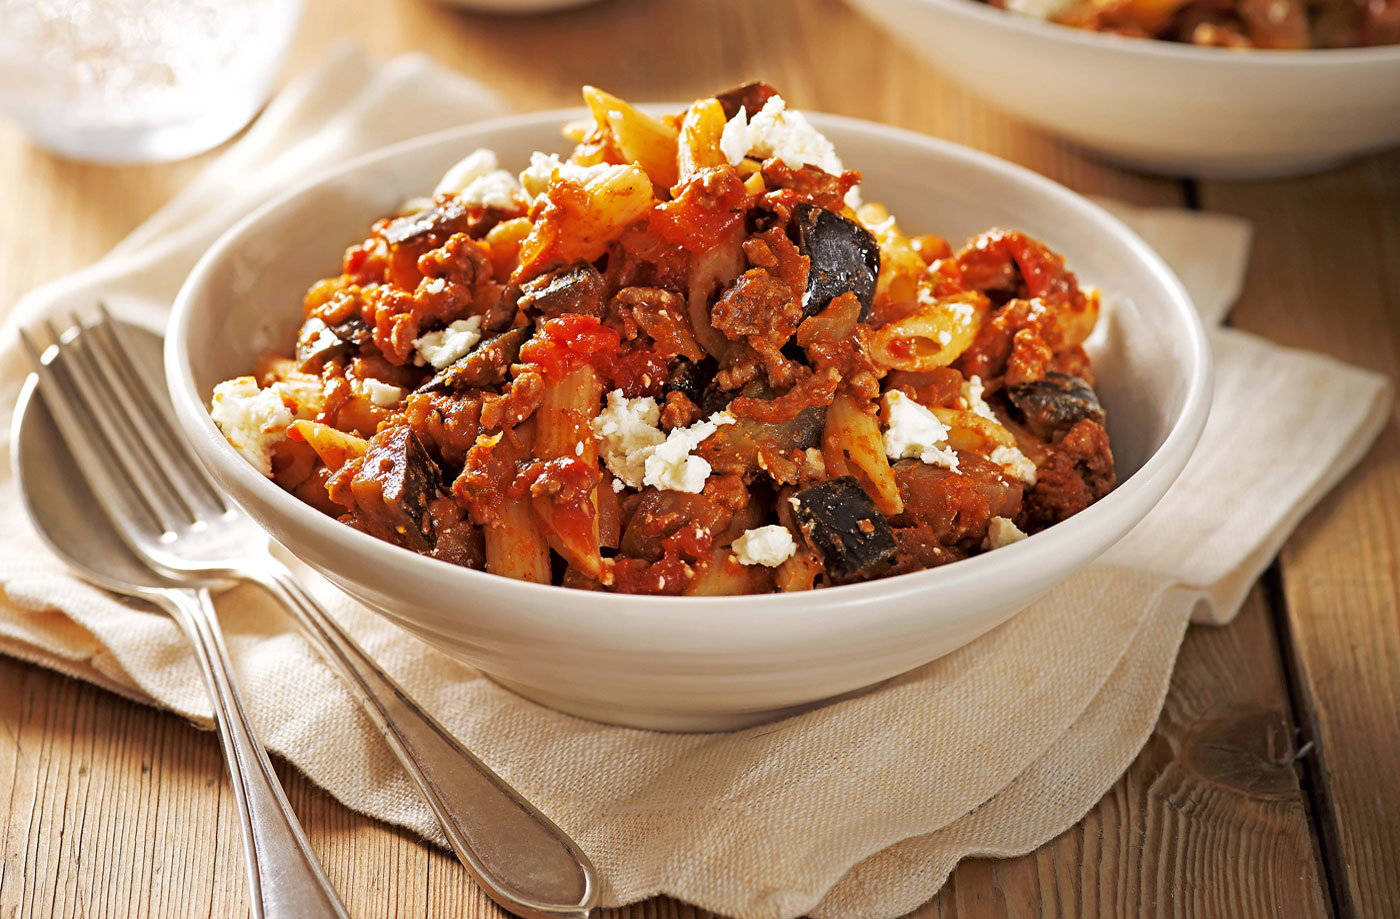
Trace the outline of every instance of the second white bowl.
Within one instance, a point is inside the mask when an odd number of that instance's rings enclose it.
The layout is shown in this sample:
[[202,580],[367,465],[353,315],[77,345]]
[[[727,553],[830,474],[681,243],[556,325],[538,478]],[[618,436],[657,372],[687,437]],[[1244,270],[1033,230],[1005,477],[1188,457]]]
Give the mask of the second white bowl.
[[1220,49],[1097,33],[1048,23],[969,0],[851,0],[894,35],[958,83],[996,105],[1123,164],[1153,172],[1224,179],[1269,177],[1312,172],[1355,155],[1400,144],[1400,46],[1333,50],[1279,51]]

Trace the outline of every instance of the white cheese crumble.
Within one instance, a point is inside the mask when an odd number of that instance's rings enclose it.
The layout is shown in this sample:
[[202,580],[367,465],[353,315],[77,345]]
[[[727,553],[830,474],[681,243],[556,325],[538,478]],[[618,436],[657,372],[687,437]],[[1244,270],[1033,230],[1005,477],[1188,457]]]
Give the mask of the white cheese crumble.
[[694,493],[700,493],[711,471],[711,465],[703,458],[691,455],[691,451],[722,425],[735,423],[734,415],[725,412],[719,412],[688,427],[673,429],[662,444],[652,448],[645,461],[644,484],[660,489]]
[[832,175],[838,175],[845,170],[831,142],[811,125],[801,111],[789,110],[782,96],[773,95],[750,120],[742,107],[726,124],[722,132],[719,147],[731,165],[737,165],[749,154],[763,158],[777,158],[793,170],[813,165]]
[[991,519],[984,545],[985,549],[994,550],[1013,544],[1027,538],[1027,534],[1020,530],[1012,520],[1008,518],[998,516]]
[[353,381],[353,388],[367,397],[371,403],[379,407],[390,407],[402,401],[405,393],[404,389],[373,378],[366,378]]
[[546,154],[536,151],[531,154],[530,165],[519,175],[519,184],[527,196],[532,200],[545,192],[555,179],[577,182],[582,185],[587,185],[610,176],[620,171],[628,170],[631,166],[602,163],[586,166],[569,161],[564,161],[556,154]]
[[984,385],[979,376],[973,375],[962,384],[961,391],[961,397],[965,409],[977,415],[1000,425],[1001,423],[983,397]]
[[1034,485],[1037,479],[1036,465],[1015,446],[1000,445],[995,448],[988,457],[990,461],[1000,466],[1010,475],[1029,485]]
[[947,443],[948,429],[930,410],[896,390],[890,390],[883,397],[888,422],[883,438],[886,455],[891,459],[917,458],[926,464],[942,466],[957,471],[958,458],[955,450]]
[[615,476],[614,487],[620,491],[623,486],[642,488],[645,471],[645,462],[650,450],[665,441],[666,435],[658,428],[660,411],[655,399],[649,396],[629,399],[619,390],[614,390],[607,395],[605,408],[590,423],[600,446],[600,455],[609,471]]
[[426,364],[440,370],[467,354],[481,339],[482,316],[473,316],[466,319],[454,321],[444,329],[427,333],[413,341],[416,352],[414,363],[421,366]]
[[271,476],[271,449],[285,437],[286,428],[295,420],[275,386],[260,390],[253,376],[243,376],[219,383],[212,393],[210,415],[231,445],[265,476]]
[[741,564],[750,566],[759,565],[767,567],[776,567],[794,555],[797,547],[792,535],[786,527],[779,525],[770,525],[747,530],[731,544],[736,557]]
[[621,490],[618,482],[636,489],[647,485],[663,490],[700,493],[711,471],[709,463],[702,458],[691,455],[691,451],[720,426],[735,422],[734,416],[723,411],[686,428],[673,429],[668,436],[659,429],[660,409],[653,397],[629,399],[618,389],[607,394],[606,407],[592,420],[591,425],[600,445],[600,455],[605,465],[615,477],[614,489]]
[[519,206],[521,198],[521,188],[513,175],[499,168],[496,154],[490,150],[478,149],[454,165],[444,176],[434,190],[433,195],[451,194],[468,204],[507,209]]

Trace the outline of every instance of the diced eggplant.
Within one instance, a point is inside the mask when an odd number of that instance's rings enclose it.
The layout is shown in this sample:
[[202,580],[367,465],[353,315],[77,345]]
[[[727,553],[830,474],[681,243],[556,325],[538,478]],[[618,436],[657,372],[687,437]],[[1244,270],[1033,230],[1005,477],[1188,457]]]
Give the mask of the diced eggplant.
[[715,98],[719,101],[727,118],[733,118],[741,108],[751,117],[758,112],[770,98],[778,94],[775,88],[761,80],[736,87],[728,91],[717,94]]
[[[683,359],[679,359],[671,370],[663,387],[663,393],[680,392],[698,406],[702,406],[706,401],[707,383],[715,374],[716,364],[711,358],[706,357],[698,363]],[[708,412],[720,411],[727,402],[727,394],[723,394],[726,401]]]
[[349,352],[350,346],[320,319],[313,317],[305,321],[298,334],[295,350],[295,356],[300,369],[307,372],[317,372],[328,360],[343,356]]
[[383,231],[382,236],[390,244],[397,245],[410,241],[436,231],[449,229],[449,225],[465,216],[468,208],[463,204],[453,199],[392,221]]
[[575,313],[601,317],[604,305],[605,285],[602,276],[592,264],[586,261],[580,261],[566,267],[558,269],[524,284],[518,307],[546,316],[555,317],[567,313]]
[[362,346],[369,343],[373,337],[373,331],[360,313],[354,312],[347,318],[339,322],[326,324],[328,328],[338,337],[352,346]]
[[457,391],[473,388],[482,388],[502,383],[505,379],[509,366],[517,360],[520,349],[532,334],[529,327],[520,327],[506,331],[480,344],[473,350],[446,367],[417,389],[416,392]]
[[788,481],[774,465],[765,466],[765,458],[790,454],[794,450],[804,450],[820,446],[827,410],[826,406],[810,406],[788,421],[776,423],[762,423],[749,418],[740,418],[734,423],[721,426],[697,447],[697,454],[710,463],[714,471],[721,473],[743,474],[757,465],[764,468],[777,481]]
[[860,304],[860,321],[867,321],[871,310],[880,266],[879,248],[872,234],[862,226],[834,212],[806,203],[798,203],[793,210],[793,219],[796,227],[800,252],[810,260],[807,290],[803,302],[803,312],[809,316],[819,313],[836,297],[848,292],[854,293]]
[[429,508],[431,501],[440,493],[442,482],[441,472],[415,433],[409,427],[398,427],[381,443],[377,437],[364,456],[359,476],[378,486],[382,508],[376,508],[375,516],[398,535],[408,547],[421,551],[431,548],[435,541],[435,531]]
[[1049,371],[1043,379],[1007,387],[1008,398],[1021,414],[1030,430],[1039,437],[1050,440],[1055,434],[1065,432],[1080,420],[1089,419],[1102,424],[1105,419],[1105,413],[1093,389],[1083,380],[1074,376]]
[[794,518],[809,543],[821,558],[828,575],[837,583],[866,579],[883,573],[895,561],[896,545],[890,526],[854,477],[844,476],[809,487],[792,495]]

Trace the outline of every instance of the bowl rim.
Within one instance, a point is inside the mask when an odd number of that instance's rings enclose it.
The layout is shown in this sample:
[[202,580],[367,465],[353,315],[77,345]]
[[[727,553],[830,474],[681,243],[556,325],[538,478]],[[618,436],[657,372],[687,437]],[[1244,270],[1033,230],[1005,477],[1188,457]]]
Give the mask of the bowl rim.
[[1261,69],[1285,69],[1330,67],[1384,63],[1400,63],[1400,44],[1350,48],[1283,50],[1253,48],[1241,49],[1211,47],[1157,39],[1136,38],[1078,28],[1019,14],[992,6],[979,0],[911,0],[917,4],[945,9],[953,14],[1068,45],[1084,45],[1107,52],[1160,59],[1167,62],[1237,65],[1241,67]]
[[[1061,545],[1076,539],[1097,547],[1094,556],[1106,551],[1151,510],[1178,477],[1194,449],[1207,420],[1213,384],[1213,364],[1205,330],[1185,288],[1164,261],[1138,235],[1102,207],[1053,180],[991,154],[918,132],[866,120],[803,110],[815,125],[883,136],[1032,187],[1063,209],[1076,212],[1125,245],[1157,281],[1187,331],[1183,358],[1188,385],[1175,421],[1157,449],[1108,495],[1079,514],[1012,545],[937,568],[811,591],[723,596],[655,596],[593,591],[520,581],[434,559],[385,542],[346,525],[300,501],[260,474],[228,444],[213,422],[194,382],[194,373],[185,348],[194,302],[210,275],[247,234],[272,215],[295,206],[298,198],[372,165],[457,140],[467,146],[488,133],[559,126],[586,114],[586,108],[575,107],[503,116],[416,137],[361,155],[268,201],[227,229],[199,259],[177,293],[166,330],[163,356],[168,387],[182,433],[206,465],[216,465],[220,478],[235,485],[233,496],[255,519],[254,501],[287,518],[297,529],[316,533],[342,549],[384,553],[404,578],[458,578],[466,596],[479,591],[514,593],[521,608],[548,608],[579,623],[599,614],[618,620],[638,611],[676,624],[674,617],[727,615],[730,622],[760,621],[767,627],[808,621],[818,606],[848,606],[966,588],[965,583],[992,578],[1014,564],[1018,571],[1037,572],[1065,567],[1056,560]],[[686,103],[659,103],[642,107],[673,112]],[[1096,530],[1106,528],[1120,533],[1106,542]],[[761,621],[750,615],[755,602],[765,607]]]

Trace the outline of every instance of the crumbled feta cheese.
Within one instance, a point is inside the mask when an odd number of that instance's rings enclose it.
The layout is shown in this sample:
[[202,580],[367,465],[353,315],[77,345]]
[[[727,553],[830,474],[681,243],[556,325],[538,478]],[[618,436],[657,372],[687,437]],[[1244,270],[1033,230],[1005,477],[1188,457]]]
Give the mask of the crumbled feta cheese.
[[1016,447],[1012,446],[1001,445],[996,447],[989,456],[990,461],[999,465],[1010,475],[1029,485],[1034,485],[1037,479],[1037,472],[1035,464]]
[[1076,0],[1006,0],[1005,9],[1023,15],[1048,21],[1056,19],[1068,13],[1075,5]]
[[1000,425],[1001,423],[987,403],[983,400],[984,385],[979,376],[973,375],[962,384],[961,391],[961,397],[965,409],[977,415]]
[[652,448],[645,461],[644,484],[663,490],[672,490],[690,493],[700,493],[711,471],[711,465],[702,458],[691,455],[691,451],[722,425],[735,423],[734,415],[724,412],[719,412],[688,427],[673,429],[662,444]]
[[927,464],[942,466],[956,471],[958,467],[957,453],[947,442],[948,428],[928,409],[896,390],[891,390],[883,396],[888,421],[883,440],[887,456],[891,459],[917,458]]
[[660,411],[655,399],[649,396],[629,399],[619,390],[614,390],[607,395],[605,408],[590,424],[600,444],[600,454],[605,465],[615,477],[614,485],[619,491],[623,485],[641,489],[645,473],[645,462],[650,449],[664,442],[667,436],[658,428]]
[[831,142],[812,126],[801,112],[787,109],[785,99],[776,94],[768,99],[761,110],[750,120],[742,107],[726,124],[721,134],[720,149],[732,165],[737,165],[749,154],[763,158],[777,158],[792,169],[813,165],[832,175],[838,175],[845,170]]
[[368,398],[375,405],[381,407],[390,407],[402,401],[405,391],[401,388],[373,378],[365,378],[354,381],[353,387]]
[[632,167],[603,163],[585,166],[569,161],[562,161],[558,155],[538,152],[531,153],[530,165],[519,175],[519,185],[531,200],[543,193],[555,179],[574,181],[584,186]]
[[731,544],[737,560],[744,565],[761,565],[767,567],[776,567],[794,555],[797,547],[792,535],[786,527],[779,525],[770,525],[747,530]]
[[481,339],[482,316],[473,316],[466,319],[454,321],[444,329],[427,333],[413,341],[416,352],[414,363],[421,366],[426,364],[440,370],[467,354]]
[[991,519],[984,545],[985,549],[994,550],[1013,544],[1027,538],[1027,534],[1020,530],[1013,521],[1008,518],[998,516]]
[[478,149],[454,165],[444,176],[434,190],[433,195],[450,194],[469,204],[506,209],[517,207],[521,200],[521,188],[513,175],[499,168],[496,153],[485,149]]
[[275,387],[260,390],[253,376],[243,376],[223,382],[215,387],[212,395],[210,415],[231,445],[265,476],[271,476],[271,449],[284,438],[287,426],[295,419]]
[[636,489],[648,484],[659,489],[699,493],[712,468],[704,459],[690,455],[691,451],[720,426],[734,422],[734,417],[723,411],[686,428],[673,429],[668,436],[659,429],[660,409],[653,397],[629,399],[618,389],[608,393],[606,407],[592,420],[591,425],[600,444],[600,455],[605,465],[616,478],[614,488],[620,490],[619,482]]

